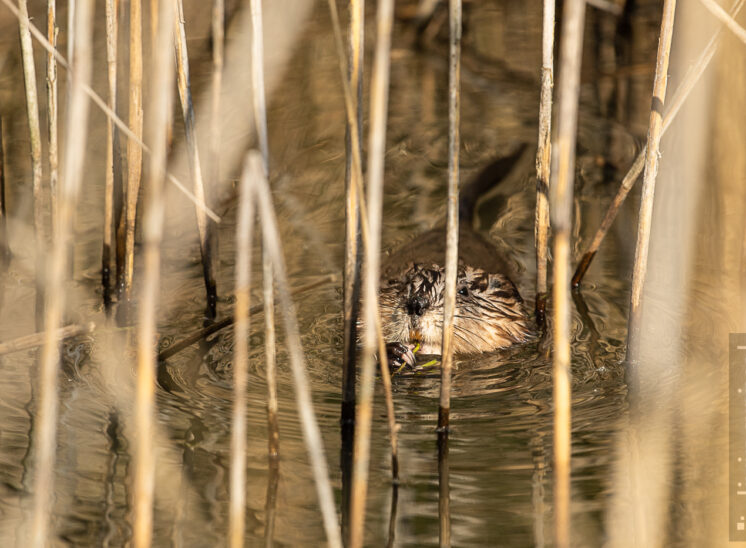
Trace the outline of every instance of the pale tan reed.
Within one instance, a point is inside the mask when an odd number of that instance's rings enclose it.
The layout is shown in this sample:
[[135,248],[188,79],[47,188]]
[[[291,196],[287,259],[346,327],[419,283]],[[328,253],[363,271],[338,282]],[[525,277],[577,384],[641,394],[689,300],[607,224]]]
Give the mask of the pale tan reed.
[[57,429],[56,425],[58,406],[57,382],[60,357],[58,331],[65,307],[64,279],[68,261],[67,246],[72,230],[72,224],[80,188],[87,133],[86,128],[89,104],[83,91],[83,84],[89,81],[91,72],[91,43],[93,4],[92,0],[81,0],[75,23],[76,45],[74,56],[76,69],[72,78],[67,110],[68,118],[65,134],[65,158],[63,176],[61,181],[58,206],[59,221],[51,254],[44,321],[46,332],[40,363],[38,408],[35,424],[33,445],[36,449],[34,464],[35,475],[33,486],[34,512],[31,532],[32,546],[40,548],[46,545],[50,534],[49,528],[54,488],[55,453]]
[[36,285],[36,317],[37,329],[42,329],[42,322],[45,294],[44,282],[46,237],[43,220],[44,208],[42,190],[42,151],[37,90],[35,68],[30,30],[30,25],[26,0],[19,0],[19,27],[25,90],[26,94],[26,106],[30,140],[30,149],[32,173],[32,186],[34,218]]
[[553,64],[555,13],[555,0],[544,0],[543,5],[541,86],[540,98],[538,146],[536,159],[537,189],[535,224],[535,241],[537,268],[536,289],[536,309],[537,321],[540,327],[544,327],[547,289],[547,264],[549,232],[550,228],[548,189],[550,175],[551,149],[552,94],[554,78]]
[[665,99],[668,77],[668,69],[676,3],[675,0],[665,0],[664,3],[656,65],[656,69],[646,151],[637,240],[630,303],[628,338],[628,357],[634,359],[639,336],[642,294],[646,276],[656,177],[658,172],[660,139],[662,134],[662,113]]
[[[375,366],[376,362],[375,351],[380,340],[379,331],[378,297],[380,252],[380,243],[386,126],[388,102],[391,36],[393,21],[393,0],[381,0],[377,7],[376,45],[371,86],[370,126],[368,152],[368,171],[367,220],[368,236],[365,248],[365,260],[363,317],[365,322],[359,402],[357,407],[354,449],[350,520],[350,547],[357,548],[363,546],[363,538],[370,450],[370,440]],[[384,352],[379,351],[379,359],[383,360]],[[348,117],[353,115],[352,109],[348,108]]]
[[[11,353],[36,347],[42,345],[48,336],[46,331],[19,337],[0,343],[0,355]],[[96,327],[94,322],[89,322],[85,324],[75,324],[59,328],[55,336],[58,340],[62,341],[68,338],[91,333]]]
[[233,362],[234,382],[231,439],[230,474],[229,531],[229,543],[232,548],[240,548],[243,544],[245,528],[244,518],[246,501],[245,486],[246,448],[246,395],[248,383],[248,349],[251,272],[251,253],[254,219],[254,208],[251,179],[254,175],[251,170],[252,167],[247,159],[240,182],[239,202],[237,215],[236,242],[236,290],[234,341],[234,358]]
[[[56,226],[57,204],[58,164],[58,89],[56,60],[53,54],[47,52],[47,76],[46,80],[47,90],[48,152],[50,196],[51,206],[51,225],[54,232]],[[56,47],[58,29],[56,25],[56,0],[48,0],[47,7],[47,40]]]
[[314,413],[311,395],[294,304],[291,299],[278,227],[268,184],[263,175],[261,155],[255,151],[250,151],[247,160],[250,164],[251,177],[253,190],[261,217],[263,243],[271,258],[274,268],[279,306],[283,317],[291,368],[294,378],[296,398],[304,437],[309,455],[322,514],[323,523],[329,546],[333,548],[341,548],[342,542],[326,460],[320,430]]
[[149,161],[149,176],[144,203],[143,218],[143,254],[144,272],[138,314],[137,342],[138,358],[135,403],[135,431],[134,487],[131,501],[134,509],[133,542],[135,547],[142,548],[150,546],[152,539],[155,477],[157,464],[154,440],[156,417],[155,413],[156,363],[157,332],[156,321],[160,272],[161,250],[165,206],[164,197],[168,129],[171,123],[172,93],[174,74],[172,47],[172,36],[175,11],[172,2],[159,2],[159,26],[151,70],[152,92],[150,98],[148,121],[148,138],[152,152]]
[[555,163],[552,167],[550,190],[551,219],[554,237],[553,280],[553,310],[554,446],[554,541],[557,548],[568,548],[570,544],[571,494],[570,490],[571,454],[571,417],[570,286],[570,236],[572,225],[572,213],[575,160],[575,147],[585,7],[585,0],[567,0],[564,6],[560,59],[560,76],[558,84],[558,129],[555,150]]
[[[111,255],[115,240],[114,217],[115,154],[114,139],[114,128],[111,118],[107,117],[106,122],[106,149],[105,172],[104,217],[102,260],[102,281],[105,305],[109,306]],[[108,106],[112,111],[116,111],[117,85],[117,63],[118,29],[117,0],[106,0],[105,5],[108,96]]]

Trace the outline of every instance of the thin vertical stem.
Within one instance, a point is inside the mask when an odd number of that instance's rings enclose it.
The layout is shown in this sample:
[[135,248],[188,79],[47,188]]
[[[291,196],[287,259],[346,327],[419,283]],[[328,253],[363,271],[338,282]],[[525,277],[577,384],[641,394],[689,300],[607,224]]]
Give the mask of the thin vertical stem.
[[[114,244],[114,211],[115,173],[115,156],[118,152],[115,148],[115,130],[111,119],[107,117],[105,180],[104,227],[102,258],[102,282],[104,302],[107,313],[109,312],[111,304],[111,251]],[[118,23],[116,9],[116,0],[106,0],[105,4],[106,16],[106,37],[108,88],[108,105],[110,109],[116,110],[117,83],[117,55]]]
[[5,176],[6,170],[5,157],[5,142],[3,118],[0,116],[0,266],[6,267],[10,259],[10,251],[8,242],[6,204],[6,180]]
[[676,2],[672,0],[664,0],[663,11],[657,56],[655,76],[647,142],[636,250],[633,272],[628,337],[628,358],[636,359],[636,346],[639,340],[639,333],[641,314],[641,301],[646,272],[655,188],[659,158],[659,148],[663,122],[662,115],[665,100],[668,76],[668,68]]
[[230,499],[229,524],[230,547],[237,548],[243,547],[245,504],[246,426],[246,394],[248,383],[248,348],[251,269],[251,252],[254,218],[254,207],[251,189],[251,178],[250,166],[247,161],[241,177],[236,239],[236,295],[234,336],[235,340],[234,353],[234,395],[231,436]]
[[[185,30],[182,0],[175,0],[177,10],[177,17],[174,22],[175,28],[174,34],[177,66],[177,80],[180,100],[185,126],[185,132],[188,152],[190,160],[190,168],[193,184],[194,194],[200,202],[206,202],[206,191],[202,174],[195,127],[195,116],[193,106],[187,46]],[[207,217],[204,211],[200,208],[195,208],[196,213],[207,302],[206,315],[209,320],[214,320],[216,316],[217,294],[215,274],[216,266],[216,258],[210,244],[214,230],[214,225]]]
[[545,322],[545,313],[547,294],[547,261],[549,232],[550,226],[548,195],[548,187],[550,174],[551,148],[552,93],[554,77],[553,65],[555,10],[555,0],[543,0],[542,57],[540,107],[539,112],[539,128],[538,145],[536,161],[537,187],[535,238],[537,267],[536,298],[535,306],[537,325],[543,329]]
[[[210,135],[209,143],[210,149],[210,177],[215,185],[220,181],[220,165],[221,135],[220,131],[221,121],[221,99],[224,61],[224,23],[225,11],[224,0],[214,0],[212,14],[212,31],[213,65],[211,84],[211,102]],[[212,241],[211,245],[212,249],[217,250],[216,241]],[[217,230],[212,232],[217,235]]]
[[345,258],[343,282],[343,311],[344,333],[341,418],[342,445],[341,466],[343,475],[342,482],[343,535],[349,539],[349,513],[351,489],[352,454],[351,450],[355,429],[356,376],[357,366],[357,325],[360,309],[361,264],[362,260],[358,186],[362,186],[361,182],[352,180],[358,174],[353,168],[353,145],[359,149],[355,152],[359,158],[362,154],[360,138],[353,144],[352,132],[360,136],[362,124],[362,100],[364,45],[364,0],[349,0],[348,56],[348,71],[349,86],[354,92],[353,100],[355,115],[353,120],[346,119],[345,147],[346,151],[345,178]]
[[68,99],[64,170],[60,188],[58,230],[55,231],[49,271],[44,323],[46,329],[40,364],[38,411],[34,433],[35,461],[33,530],[32,546],[40,548],[46,545],[54,490],[53,474],[55,469],[56,425],[58,405],[57,382],[60,357],[58,331],[65,306],[64,276],[67,271],[67,245],[72,229],[72,223],[80,188],[87,132],[88,102],[82,88],[89,81],[91,72],[91,43],[93,4],[92,0],[82,0],[75,21],[76,44],[74,56],[76,70],[71,76],[71,93]]
[[[56,226],[57,204],[58,162],[58,97],[57,64],[53,54],[47,51],[47,76],[46,81],[48,96],[47,106],[48,114],[48,131],[49,135],[48,144],[49,179],[51,204],[51,224],[53,232]],[[58,29],[56,25],[56,0],[48,0],[47,7],[47,40],[56,48]]]
[[135,547],[142,548],[150,546],[152,539],[156,458],[154,442],[155,421],[156,348],[157,344],[156,321],[164,212],[164,192],[167,152],[167,135],[171,120],[173,73],[173,58],[171,51],[174,11],[172,2],[159,2],[159,26],[151,71],[152,92],[148,121],[148,136],[152,153],[149,160],[149,183],[146,188],[143,216],[143,255],[144,267],[142,291],[139,307],[137,339],[138,343],[138,362],[135,401],[135,445],[133,502],[134,514],[133,541]]
[[438,431],[437,435],[438,455],[438,485],[439,489],[438,506],[439,528],[439,546],[444,547],[451,547],[450,494],[450,471],[448,458],[449,454],[449,441],[448,430],[443,429]]
[[555,546],[565,548],[570,546],[570,532],[571,412],[570,296],[569,292],[570,238],[572,222],[573,184],[575,165],[575,147],[585,6],[585,0],[567,0],[564,6],[560,61],[557,143],[554,147],[550,189],[551,195],[551,217],[554,239],[553,282],[554,300],[553,313],[554,337],[553,341],[554,411],[554,492]]
[[42,330],[42,320],[44,313],[44,253],[46,236],[44,231],[43,216],[44,209],[41,184],[42,180],[42,155],[39,114],[35,69],[27,6],[27,0],[19,0],[18,6],[20,11],[19,26],[26,97],[26,104],[31,148],[32,180],[32,188],[34,208],[34,216],[36,276],[36,304],[35,308],[37,329]]
[[447,227],[444,305],[441,382],[438,428],[446,431],[449,427],[451,372],[453,360],[452,342],[458,260],[459,204],[459,163],[460,141],[460,58],[461,36],[461,0],[449,0],[450,34],[449,101],[449,155],[448,164]]
[[268,253],[263,251],[263,291],[265,326],[266,379],[268,395],[267,400],[268,426],[268,448],[270,460],[277,460],[279,456],[279,437],[277,393],[275,339],[274,292],[274,275],[271,260]]
[[351,503],[351,532],[350,547],[357,548],[363,545],[363,539],[369,460],[375,364],[375,353],[377,345],[378,299],[382,202],[390,60],[391,33],[393,20],[393,0],[382,0],[378,2],[376,46],[371,87],[371,96],[368,171],[368,210],[367,214],[368,240],[365,251],[366,257],[363,315],[365,322],[360,398],[357,409],[354,451],[352,498]]
[[142,108],[142,23],[141,0],[130,0],[130,23],[129,55],[130,59],[129,76],[129,127],[135,138],[130,137],[127,145],[128,175],[124,218],[125,224],[125,248],[124,277],[122,290],[123,304],[128,309],[131,295],[134,266],[135,225],[137,204],[140,188],[142,164],[142,151],[136,140],[142,140],[143,113]]
[[270,255],[274,268],[279,304],[283,317],[291,368],[295,384],[296,398],[304,437],[309,454],[328,544],[333,548],[341,548],[342,542],[334,505],[334,500],[319,427],[315,417],[295,309],[290,294],[275,213],[272,205],[268,182],[264,179],[260,153],[251,151],[247,160],[250,164],[251,178],[261,217],[263,244]]

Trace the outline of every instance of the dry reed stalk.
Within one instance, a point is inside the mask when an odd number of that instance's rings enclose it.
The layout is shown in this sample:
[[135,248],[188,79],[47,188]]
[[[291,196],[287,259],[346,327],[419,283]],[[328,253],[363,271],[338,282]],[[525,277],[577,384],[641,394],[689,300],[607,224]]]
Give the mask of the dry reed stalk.
[[[203,179],[195,127],[195,117],[192,98],[189,64],[183,10],[183,0],[175,0],[178,17],[174,21],[174,35],[176,56],[177,76],[179,95],[185,127],[185,132],[190,169],[193,182],[193,192],[199,202],[207,203],[205,185]],[[196,213],[204,280],[207,300],[206,317],[210,320],[214,320],[216,316],[217,298],[216,280],[217,256],[210,244],[214,239],[215,228],[213,222],[209,221],[203,209],[195,208]]]
[[[125,238],[124,278],[121,285],[121,302],[125,307],[125,318],[131,297],[132,283],[134,268],[134,255],[136,211],[141,180],[142,158],[142,150],[135,140],[130,138],[127,144],[127,182],[125,204],[125,213],[123,217]],[[141,0],[130,0],[129,73],[129,126],[138,140],[142,140],[143,124],[142,95],[142,11]]]
[[[211,25],[212,27],[213,68],[211,80],[211,113],[209,125],[209,177],[214,188],[219,188],[220,182],[221,135],[220,131],[221,121],[221,99],[224,61],[224,35],[225,31],[224,26],[225,9],[224,0],[214,0],[213,5]],[[210,234],[212,238],[209,243],[211,249],[215,251],[216,262],[218,260],[217,245],[217,230],[212,230]]]
[[554,541],[557,548],[567,548],[570,544],[571,409],[570,296],[569,291],[570,235],[572,224],[573,184],[575,164],[575,147],[585,6],[585,0],[567,0],[564,7],[560,59],[561,70],[558,85],[558,129],[551,175],[551,218],[554,240],[553,279],[554,308],[553,313],[554,336],[553,340],[554,414]]
[[159,25],[156,44],[154,48],[150,79],[152,83],[151,105],[148,120],[148,137],[151,147],[148,169],[149,181],[146,187],[143,214],[143,261],[144,265],[142,291],[139,304],[137,337],[138,357],[135,402],[135,432],[134,483],[132,497],[132,506],[134,510],[133,543],[135,547],[144,548],[151,545],[152,540],[156,456],[154,440],[155,427],[156,345],[157,341],[156,320],[160,274],[161,248],[165,207],[164,198],[168,129],[171,122],[173,74],[172,35],[175,12],[173,3],[166,1],[159,3]]
[[[359,125],[353,122],[356,118],[353,98],[350,83],[345,76],[345,66],[344,51],[338,15],[334,2],[330,0],[329,4],[337,48],[340,70],[343,86],[343,93],[351,146],[353,174],[351,178],[356,189],[362,241],[366,254],[370,244],[370,232],[367,208],[362,184],[361,151]],[[390,374],[387,359],[386,344],[383,338],[381,324],[378,301],[374,301],[375,330],[378,346],[378,358],[386,402],[392,457],[392,475],[395,481],[398,477],[398,442],[396,418],[391,389]]]
[[[393,19],[393,0],[381,0],[377,7],[376,45],[371,83],[371,95],[368,169],[367,222],[363,221],[369,232],[365,249],[366,259],[365,263],[363,317],[365,322],[359,402],[357,407],[350,520],[350,547],[357,548],[363,545],[365,509],[370,452],[370,440],[375,366],[376,362],[375,351],[380,339],[380,316],[378,312],[378,297],[382,203],[390,60],[391,34]],[[385,352],[378,351],[383,370]]]
[[6,267],[10,260],[11,255],[8,242],[6,204],[6,194],[5,190],[6,186],[5,172],[6,168],[5,163],[5,140],[3,132],[4,123],[2,117],[0,117],[0,266]]
[[[355,117],[352,122],[346,119],[345,207],[345,257],[343,291],[344,337],[341,422],[343,426],[343,435],[354,435],[354,420],[357,343],[357,323],[359,312],[361,257],[360,249],[361,245],[359,206],[357,187],[353,180],[351,123],[356,125],[355,132],[360,135],[362,124],[362,98],[364,43],[364,0],[351,0],[349,4],[348,61],[349,86],[354,92]],[[357,155],[362,154],[359,138]],[[349,503],[348,497],[344,497],[343,504]]]
[[[58,89],[56,60],[52,54],[47,51],[47,75],[46,82],[48,95],[47,100],[48,136],[48,153],[51,211],[51,224],[53,232],[56,225],[57,199],[58,167]],[[56,0],[48,0],[47,7],[47,38],[52,45],[56,47],[58,29],[56,25]]]
[[[572,287],[578,289],[593,259],[627,196],[643,169],[647,148],[643,148],[626,174],[591,243],[581,259],[572,278]],[[723,28],[719,28],[713,35],[694,64],[688,69],[669,102],[663,120],[661,135],[664,135],[698,81],[710,63],[719,44]],[[735,16],[744,4],[744,0],[736,0],[731,9],[731,16]]]
[[261,155],[255,151],[250,151],[248,159],[254,191],[261,217],[263,244],[268,251],[274,267],[279,304],[283,317],[291,368],[295,384],[296,398],[304,437],[308,451],[322,513],[323,523],[329,545],[334,548],[341,548],[342,544],[335,508],[333,495],[319,427],[315,417],[295,309],[290,294],[275,213],[272,205],[269,187],[263,176]]
[[33,444],[36,449],[34,464],[35,474],[33,489],[34,505],[32,532],[32,545],[36,547],[46,546],[49,536],[48,532],[54,489],[53,473],[55,469],[56,425],[58,404],[57,381],[60,356],[58,330],[65,307],[64,277],[67,270],[67,244],[72,232],[72,223],[80,190],[87,132],[88,102],[83,91],[83,84],[91,78],[91,44],[93,5],[92,0],[82,0],[75,22],[76,44],[74,55],[75,69],[71,79],[71,93],[68,99],[64,170],[59,191],[58,230],[55,231],[49,271],[45,312],[46,333],[41,354],[38,409]]
[[461,0],[449,0],[450,41],[449,86],[449,147],[448,172],[446,256],[442,350],[441,384],[438,423],[438,430],[447,431],[449,427],[451,375],[453,356],[452,342],[458,261],[458,242],[459,220],[458,210],[459,192],[460,113],[460,60],[462,17]]
[[234,398],[232,415],[230,471],[229,536],[231,548],[240,548],[243,544],[245,528],[244,520],[246,500],[245,488],[246,444],[246,394],[248,383],[248,349],[251,272],[251,252],[254,218],[254,207],[251,184],[251,167],[247,161],[240,182],[239,208],[237,213],[236,254],[236,294],[234,338]]
[[[47,332],[45,331],[19,337],[5,342],[0,343],[0,355],[12,353],[37,347],[43,344],[47,336]],[[94,330],[96,326],[94,322],[89,322],[86,324],[81,324],[69,325],[58,329],[55,337],[60,341],[73,337],[90,333]]]
[[32,166],[32,187],[34,210],[36,300],[35,313],[37,328],[41,330],[44,313],[45,290],[44,285],[46,235],[43,222],[44,208],[42,190],[42,152],[35,68],[30,30],[30,25],[26,0],[19,0],[19,27],[26,98],[27,117],[29,126],[31,162]]
[[[111,306],[111,259],[114,242],[114,210],[115,164],[115,156],[119,153],[115,149],[115,138],[112,120],[107,117],[106,126],[106,159],[105,170],[104,227],[102,255],[102,283],[104,304],[108,314]],[[106,40],[108,88],[108,105],[111,110],[116,111],[117,79],[117,55],[118,23],[116,9],[117,0],[106,0],[105,4],[106,16]]]
[[672,0],[664,0],[663,11],[656,64],[656,69],[646,151],[637,240],[631,292],[628,337],[628,357],[634,359],[636,355],[636,345],[638,341],[641,315],[641,299],[646,274],[656,178],[658,169],[660,140],[662,133],[662,115],[665,99],[668,76],[668,68],[676,2]]
[[[106,116],[110,118],[121,132],[141,149],[144,154],[151,155],[151,150],[133,130],[124,122],[88,84],[84,82],[83,91]],[[221,221],[220,217],[203,202],[198,200],[190,190],[177,178],[173,174],[166,172],[167,180],[171,183],[194,204],[206,213],[211,219],[217,223]],[[70,67],[64,56],[60,55],[43,35],[33,24],[29,23],[28,27],[32,35],[45,50],[53,54],[59,65],[69,71]],[[9,0],[0,0],[13,14],[19,21],[23,18],[18,8]]]
[[[273,266],[267,250],[263,245],[262,250],[263,290],[265,321],[265,347],[268,399],[267,403],[268,415],[268,449],[270,459],[279,457],[279,431],[277,415],[278,411],[276,383],[276,363],[275,340]],[[250,4],[252,28],[251,47],[252,89],[252,101],[255,125],[265,178],[269,179],[269,150],[264,77],[263,25],[261,0],[251,0]]]
[[554,77],[553,64],[555,12],[555,0],[543,0],[542,56],[538,146],[536,159],[537,189],[535,232],[537,271],[535,311],[537,324],[542,330],[545,325],[547,286],[548,245],[550,225],[548,196],[551,156],[551,139],[552,93]]

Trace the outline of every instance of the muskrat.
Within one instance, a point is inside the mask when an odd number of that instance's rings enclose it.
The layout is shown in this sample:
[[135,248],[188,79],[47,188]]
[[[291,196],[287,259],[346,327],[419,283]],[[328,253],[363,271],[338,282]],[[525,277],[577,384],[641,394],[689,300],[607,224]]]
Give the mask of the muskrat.
[[[526,341],[532,332],[522,298],[511,278],[512,270],[493,243],[473,229],[473,221],[477,199],[500,181],[511,171],[525,150],[524,144],[513,154],[493,162],[462,190],[459,202],[459,249],[453,344],[455,354],[466,354],[487,352]],[[389,362],[392,367],[415,365],[414,350],[419,343],[419,351],[425,354],[441,353],[445,275],[445,253],[446,229],[442,225],[422,234],[384,258],[381,272],[380,301],[383,334],[386,341]]]

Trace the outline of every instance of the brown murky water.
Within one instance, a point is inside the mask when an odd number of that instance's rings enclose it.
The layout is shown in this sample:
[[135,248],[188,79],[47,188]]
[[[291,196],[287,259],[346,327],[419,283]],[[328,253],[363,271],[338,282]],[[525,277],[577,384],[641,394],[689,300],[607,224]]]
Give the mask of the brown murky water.
[[[518,348],[457,361],[454,375],[450,467],[452,538],[456,546],[541,546],[550,542],[552,527],[552,365],[536,342]],[[281,83],[271,97],[269,115],[272,184],[292,284],[301,285],[328,273],[341,273],[343,248],[344,117],[336,56],[324,2],[313,8]],[[605,537],[604,519],[612,492],[613,441],[627,408],[623,361],[636,202],[634,198],[622,213],[591,270],[573,318],[573,525],[578,546],[600,545]],[[216,546],[226,543],[230,431],[232,335],[226,331],[173,357],[159,370],[158,419],[168,445],[161,468],[183,472],[158,481],[155,527],[155,545]],[[102,372],[107,356],[106,340],[94,334],[63,346],[54,521],[58,544],[119,546],[129,543],[130,441]],[[589,8],[581,105],[576,196],[576,253],[584,248],[625,170],[634,158],[647,116],[660,6],[642,2],[632,14],[632,36],[619,45],[617,64],[636,67],[613,79],[615,17]],[[535,142],[537,133],[541,14],[540,3],[493,2],[467,5],[462,92],[462,173],[465,180],[491,159],[521,142]],[[394,27],[383,239],[388,248],[441,221],[444,215],[447,137],[446,27],[421,51],[413,47],[413,28],[401,21]],[[381,392],[376,391],[366,545],[426,546],[438,543],[438,470],[435,432],[439,371],[402,374],[394,379],[395,404],[400,425],[401,480],[393,506],[386,421]],[[312,477],[295,408],[292,380],[280,333],[279,368],[281,458],[278,472],[270,474],[267,461],[262,319],[252,319],[247,476],[247,545],[260,545],[267,534],[268,499],[275,511],[274,542],[279,546],[318,545],[325,540]],[[0,113],[5,118],[13,261],[0,279],[0,340],[33,332],[33,242],[29,221],[28,145],[14,21],[3,11],[0,44]],[[35,400],[36,352],[28,351],[0,357],[0,538],[14,542],[29,511]],[[341,492],[339,423],[342,349],[341,294],[338,282],[299,296],[297,303],[316,409],[337,500]],[[82,204],[76,222],[75,267],[69,318],[101,317],[99,278],[103,196],[103,117],[93,110]],[[201,326],[203,305],[201,270],[193,224],[170,222],[165,245],[159,326],[164,346]],[[533,291],[533,217],[535,184],[533,162],[528,158],[480,209],[481,225],[520,267],[519,289],[531,302]],[[186,15],[197,90],[209,83],[208,20],[199,6],[188,2]],[[227,198],[221,206],[219,292],[228,294],[233,281],[235,204]],[[97,89],[103,90],[103,40],[97,35]],[[219,307],[221,317],[232,313],[231,297],[224,296]],[[131,368],[131,356],[119,353],[114,367]],[[368,36],[373,36],[373,6],[369,6]]]

